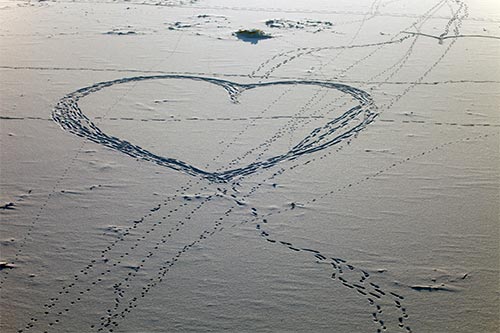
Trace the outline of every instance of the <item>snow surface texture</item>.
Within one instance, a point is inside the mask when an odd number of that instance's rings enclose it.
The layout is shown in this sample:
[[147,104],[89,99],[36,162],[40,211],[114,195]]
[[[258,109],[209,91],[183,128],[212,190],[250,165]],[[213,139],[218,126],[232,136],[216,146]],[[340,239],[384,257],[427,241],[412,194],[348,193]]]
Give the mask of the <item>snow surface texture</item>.
[[0,205],[0,332],[498,332],[498,314],[500,163],[500,5],[497,1],[405,0],[236,1],[232,0],[162,1],[1,1],[0,6],[0,137],[1,200]]

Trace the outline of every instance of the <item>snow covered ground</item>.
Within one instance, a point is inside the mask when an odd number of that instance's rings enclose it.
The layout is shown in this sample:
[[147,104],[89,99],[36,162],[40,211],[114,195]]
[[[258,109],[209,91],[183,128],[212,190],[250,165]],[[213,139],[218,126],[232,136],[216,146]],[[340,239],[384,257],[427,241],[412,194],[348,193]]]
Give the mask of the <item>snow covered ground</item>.
[[245,2],[240,0],[94,1],[0,1],[0,285],[0,332],[498,332],[499,326],[500,78],[500,5],[499,1],[405,0],[286,0]]

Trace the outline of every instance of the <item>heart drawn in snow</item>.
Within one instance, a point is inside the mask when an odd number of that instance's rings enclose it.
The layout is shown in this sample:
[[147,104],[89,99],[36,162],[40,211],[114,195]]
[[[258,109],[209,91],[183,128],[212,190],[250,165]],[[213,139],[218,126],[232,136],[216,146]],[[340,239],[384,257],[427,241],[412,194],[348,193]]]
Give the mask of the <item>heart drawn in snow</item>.
[[[91,86],[85,87],[66,95],[58,102],[53,111],[53,120],[59,124],[64,129],[74,134],[123,153],[133,157],[153,162],[159,165],[217,182],[227,182],[237,177],[251,174],[260,169],[269,168],[281,162],[295,159],[303,155],[310,154],[322,150],[338,143],[354,135],[363,129],[374,120],[377,114],[372,111],[376,108],[370,95],[365,91],[346,85],[332,82],[297,80],[280,81],[260,83],[242,84],[214,78],[174,74],[170,75],[140,76],[119,79],[97,83]],[[151,80],[162,80],[164,79],[192,80],[204,82],[218,86],[226,90],[231,100],[236,103],[240,94],[251,89],[282,85],[303,85],[316,86],[339,91],[351,97],[357,101],[357,105],[345,111],[337,117],[314,129],[302,140],[287,151],[269,158],[251,163],[245,166],[218,172],[211,172],[192,165],[187,161],[183,161],[165,156],[160,156],[130,142],[106,134],[83,113],[78,104],[80,99],[93,93],[114,85]]]

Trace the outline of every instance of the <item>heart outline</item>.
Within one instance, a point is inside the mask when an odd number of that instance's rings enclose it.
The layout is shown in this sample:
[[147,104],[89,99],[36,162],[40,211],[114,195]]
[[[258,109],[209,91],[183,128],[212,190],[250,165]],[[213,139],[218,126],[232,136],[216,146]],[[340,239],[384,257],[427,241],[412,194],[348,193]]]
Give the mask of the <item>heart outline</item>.
[[[140,158],[168,168],[195,176],[199,176],[214,182],[228,182],[238,177],[250,175],[260,169],[266,169],[282,162],[325,149],[346,139],[358,133],[374,120],[378,114],[374,112],[377,108],[370,94],[362,90],[340,83],[325,81],[291,80],[243,84],[210,77],[170,74],[142,76],[129,77],[96,83],[93,85],[81,88],[62,97],[53,109],[52,119],[66,131],[91,141],[136,158]],[[212,172],[198,168],[182,160],[156,155],[141,147],[116,137],[107,135],[84,114],[78,105],[78,101],[85,96],[116,84],[164,79],[177,79],[201,81],[217,85],[226,90],[232,102],[237,104],[239,95],[245,91],[256,88],[278,85],[313,85],[337,90],[358,100],[359,104],[347,110],[340,116],[315,129],[287,152],[237,168],[219,172]],[[334,135],[337,130],[345,126],[361,114],[364,118],[356,125],[345,132]]]

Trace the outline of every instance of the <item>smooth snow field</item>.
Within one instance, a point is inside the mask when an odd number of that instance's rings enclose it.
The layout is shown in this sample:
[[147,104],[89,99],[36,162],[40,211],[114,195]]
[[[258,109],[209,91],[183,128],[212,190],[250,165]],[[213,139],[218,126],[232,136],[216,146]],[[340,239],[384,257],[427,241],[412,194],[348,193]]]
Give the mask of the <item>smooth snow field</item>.
[[42,1],[0,0],[0,332],[174,332],[497,333],[500,327],[500,0],[252,0],[54,0]]

